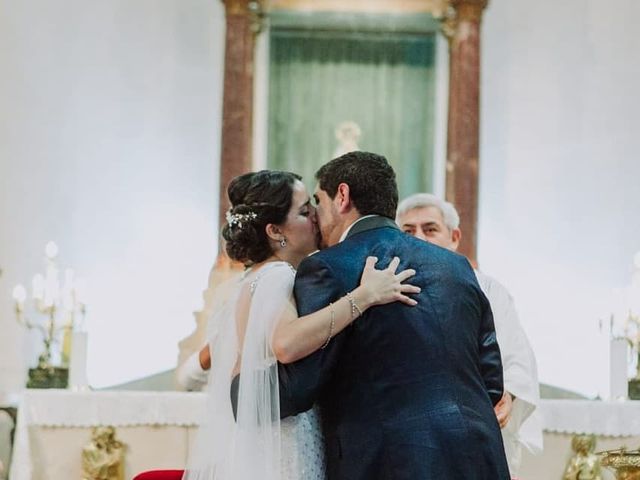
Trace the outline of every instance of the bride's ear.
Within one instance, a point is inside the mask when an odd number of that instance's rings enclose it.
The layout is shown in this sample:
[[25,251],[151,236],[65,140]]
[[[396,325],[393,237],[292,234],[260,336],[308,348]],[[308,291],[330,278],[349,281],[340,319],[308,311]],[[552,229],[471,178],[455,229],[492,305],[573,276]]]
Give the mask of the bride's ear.
[[279,242],[283,239],[283,234],[281,228],[277,225],[270,223],[265,226],[265,231],[267,235],[268,238],[273,241]]

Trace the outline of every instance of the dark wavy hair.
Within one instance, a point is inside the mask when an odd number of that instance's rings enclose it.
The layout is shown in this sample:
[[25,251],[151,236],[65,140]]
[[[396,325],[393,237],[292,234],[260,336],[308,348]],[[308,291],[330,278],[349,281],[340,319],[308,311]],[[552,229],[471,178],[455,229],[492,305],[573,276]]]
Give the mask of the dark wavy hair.
[[330,161],[319,169],[315,175],[320,188],[328,194],[331,199],[335,198],[339,184],[344,183],[348,184],[351,199],[360,214],[364,215],[377,214],[394,220],[398,202],[398,192],[395,172],[384,156],[369,152],[353,151]]
[[266,260],[273,253],[266,231],[266,225],[284,223],[292,204],[293,188],[296,181],[302,178],[298,175],[290,172],[263,170],[258,172],[247,173],[234,178],[230,183],[227,190],[228,196],[231,206],[229,214],[243,220],[236,222],[227,222],[222,229],[222,235],[226,243],[225,248],[229,257],[248,266]]

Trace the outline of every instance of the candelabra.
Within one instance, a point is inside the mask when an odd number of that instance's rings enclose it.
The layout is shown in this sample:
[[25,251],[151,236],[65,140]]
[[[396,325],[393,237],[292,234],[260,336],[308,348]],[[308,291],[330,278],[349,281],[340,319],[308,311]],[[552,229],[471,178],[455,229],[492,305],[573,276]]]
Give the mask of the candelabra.
[[[631,283],[623,288],[614,290],[612,300],[612,312],[609,317],[608,324],[610,355],[610,376],[611,384],[612,398],[621,397],[627,397],[634,400],[640,400],[640,251],[633,258],[633,270]],[[600,323],[601,333],[605,325],[605,320],[601,318]]]
[[[29,378],[28,387],[39,388],[63,388],[67,386],[69,361],[71,352],[71,336],[74,326],[85,321],[85,305],[79,298],[76,280],[72,269],[66,269],[64,273],[64,283],[60,282],[59,269],[56,262],[59,247],[50,241],[46,246],[46,268],[44,274],[40,273],[33,276],[31,298],[28,303],[27,289],[21,284],[14,288],[13,295],[17,320],[27,328],[41,331],[45,347],[38,360],[37,368],[29,370]],[[56,353],[53,348],[56,344],[60,347]],[[38,320],[32,320],[29,310]]]

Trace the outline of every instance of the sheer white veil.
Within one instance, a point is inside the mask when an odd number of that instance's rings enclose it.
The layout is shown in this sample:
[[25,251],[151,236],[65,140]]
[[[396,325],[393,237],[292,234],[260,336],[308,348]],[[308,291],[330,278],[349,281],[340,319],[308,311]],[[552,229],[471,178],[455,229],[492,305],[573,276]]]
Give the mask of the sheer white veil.
[[[277,480],[281,478],[280,424],[277,362],[271,346],[272,333],[284,310],[290,304],[295,273],[290,265],[283,262],[271,262],[254,272],[249,271],[239,283],[222,309],[210,320],[218,324],[218,333],[212,341],[211,350],[212,365],[207,388],[207,401],[205,418],[197,433],[195,442],[190,448],[189,462],[183,480]],[[240,372],[237,419],[234,419],[230,397],[231,383],[236,372]]]

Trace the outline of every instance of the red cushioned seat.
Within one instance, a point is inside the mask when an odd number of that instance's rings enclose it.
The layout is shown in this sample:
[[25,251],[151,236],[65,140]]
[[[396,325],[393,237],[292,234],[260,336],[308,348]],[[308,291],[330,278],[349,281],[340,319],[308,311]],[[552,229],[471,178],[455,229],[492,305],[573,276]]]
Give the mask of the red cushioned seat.
[[183,470],[155,470],[141,473],[135,476],[133,480],[181,480],[184,472]]

